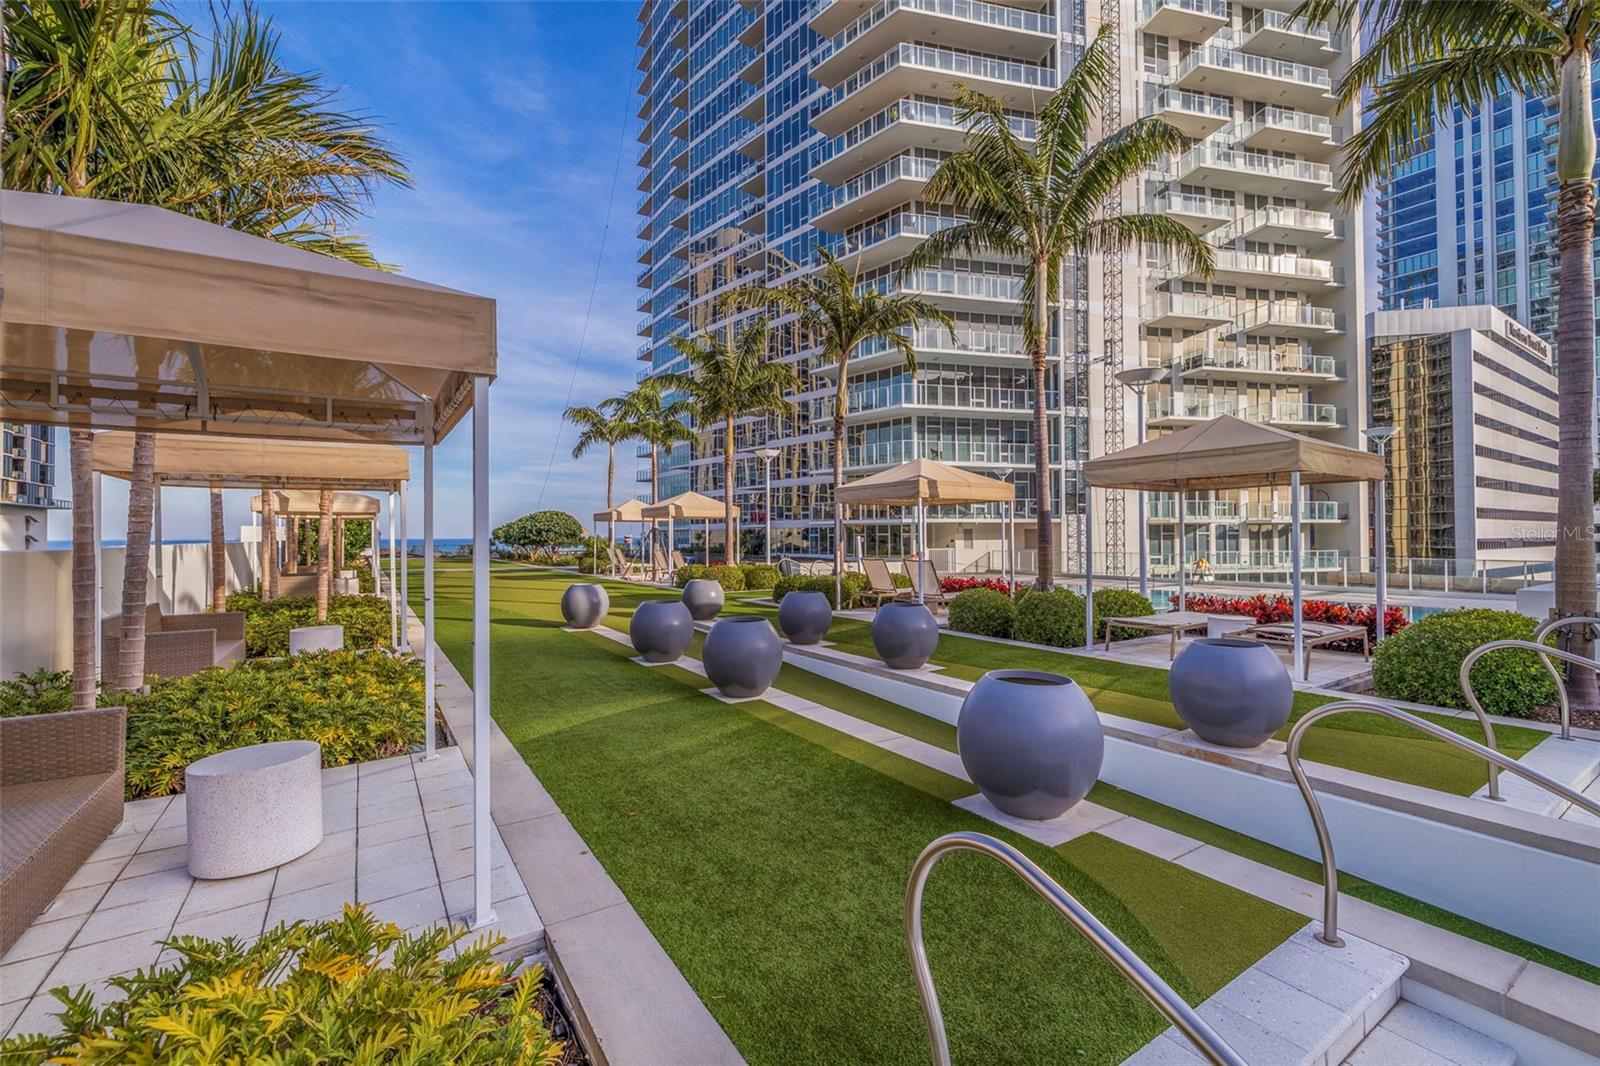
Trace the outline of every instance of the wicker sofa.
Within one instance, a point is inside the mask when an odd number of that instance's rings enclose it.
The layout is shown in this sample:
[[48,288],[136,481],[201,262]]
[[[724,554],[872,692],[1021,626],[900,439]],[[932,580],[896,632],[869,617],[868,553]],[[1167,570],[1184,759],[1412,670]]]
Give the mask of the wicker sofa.
[[115,707],[0,719],[0,807],[6,814],[0,821],[0,955],[7,951],[122,819],[124,786],[125,708]]
[[[148,604],[146,610],[145,674],[163,678],[188,676],[210,667],[227,665],[245,656],[245,612],[228,612],[163,615],[158,604]],[[120,614],[103,620],[102,660],[111,665],[118,661],[122,627]]]

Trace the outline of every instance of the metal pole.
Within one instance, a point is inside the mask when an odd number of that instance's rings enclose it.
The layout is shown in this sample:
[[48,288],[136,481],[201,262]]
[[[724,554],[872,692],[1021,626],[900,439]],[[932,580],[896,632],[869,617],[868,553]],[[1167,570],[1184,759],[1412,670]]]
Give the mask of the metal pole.
[[917,557],[918,573],[916,582],[917,592],[917,602],[922,605],[925,601],[924,592],[928,576],[925,519],[925,507],[920,495],[917,500],[917,520],[916,531],[918,552]]
[[[1376,602],[1375,641],[1383,641],[1385,634],[1386,587],[1386,479],[1380,479],[1376,485],[1376,575],[1375,580]],[[1381,459],[1386,455],[1386,444],[1380,440],[1377,451]]]
[[[1141,596],[1148,600],[1150,593],[1147,494],[1142,488],[1137,495],[1137,536],[1139,571],[1139,589]],[[1145,406],[1145,388],[1136,388],[1135,392],[1136,398],[1136,434],[1138,443],[1143,445],[1146,441]]]
[[[1085,650],[1092,650],[1094,646],[1094,636],[1092,524],[1093,520],[1092,501],[1092,489],[1085,476],[1083,480],[1084,507],[1083,514],[1084,536],[1085,590]],[[1083,477],[1081,468],[1079,477]]]
[[377,519],[372,517],[369,521],[369,563],[373,581],[373,595],[381,595],[381,577],[379,554],[379,528]]
[[[401,550],[399,565],[400,583],[398,622],[398,634],[400,638],[400,649],[407,652],[411,651],[407,618],[409,611],[409,572],[408,499],[408,491],[409,481],[404,481],[400,485],[399,535]],[[334,561],[340,568],[343,564],[342,555]]]
[[157,603],[165,607],[161,600],[165,597],[165,573],[163,541],[162,494],[160,482],[156,479],[153,489],[153,514],[154,570],[157,581]]
[[1308,663],[1304,662],[1301,540],[1300,472],[1292,471],[1290,479],[1291,554],[1292,566],[1293,617],[1293,672],[1301,672],[1303,680],[1309,680]]
[[1186,511],[1185,491],[1180,486],[1175,493],[1177,531],[1177,567],[1178,593],[1177,610],[1181,611],[1186,610],[1185,538],[1186,534],[1185,509]]
[[771,485],[771,461],[769,457],[765,462],[765,487],[764,560],[767,565],[771,566],[771,508],[772,504]]
[[386,505],[387,521],[389,602],[391,619],[391,646],[398,648],[399,644],[398,627],[397,571],[395,555],[396,520],[395,509],[396,493],[392,491],[387,494]]
[[423,540],[424,564],[423,569],[424,599],[425,739],[424,761],[436,758],[436,731],[435,698],[436,690],[434,575],[434,467],[432,417],[430,409],[430,425],[423,449]]
[[489,378],[479,374],[473,378],[472,439],[473,489],[473,640],[472,696],[473,700],[473,841],[474,901],[473,928],[480,928],[496,920],[491,905],[491,893],[490,742],[490,678],[489,465]]

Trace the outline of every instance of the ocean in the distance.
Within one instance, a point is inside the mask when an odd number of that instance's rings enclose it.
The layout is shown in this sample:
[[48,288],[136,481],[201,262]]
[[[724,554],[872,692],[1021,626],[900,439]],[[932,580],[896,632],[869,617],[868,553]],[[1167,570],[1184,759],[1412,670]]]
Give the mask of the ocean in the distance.
[[[435,551],[442,554],[452,553],[471,544],[471,538],[453,538],[435,537]],[[65,540],[51,540],[47,542],[47,550],[69,550],[72,546],[71,539]],[[421,537],[407,540],[407,553],[421,555],[423,542]],[[188,539],[168,538],[164,543],[173,544],[200,544],[209,543],[208,539],[192,538]],[[102,542],[104,547],[117,547],[124,546],[124,540],[108,538]],[[380,544],[387,550],[388,540],[380,540]]]

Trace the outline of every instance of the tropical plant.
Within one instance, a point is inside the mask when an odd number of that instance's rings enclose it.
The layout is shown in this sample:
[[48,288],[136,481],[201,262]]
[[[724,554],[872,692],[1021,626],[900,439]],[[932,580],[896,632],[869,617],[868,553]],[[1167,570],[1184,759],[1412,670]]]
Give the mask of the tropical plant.
[[1010,637],[1016,620],[1017,608],[1008,593],[991,588],[974,586],[959,592],[952,598],[948,609],[950,630],[995,637]]
[[674,585],[681,588],[686,587],[689,581],[706,578],[709,567],[704,564],[694,563],[686,563],[685,565],[674,569],[673,574]]
[[707,567],[704,576],[708,579],[716,582],[726,591],[743,591],[745,587],[744,573],[742,567],[736,564],[716,564]]
[[0,683],[0,718],[72,710],[73,689],[71,672],[41,668],[29,674],[18,671],[14,678]]
[[1058,647],[1082,647],[1085,639],[1085,602],[1082,596],[1066,588],[1056,588],[1030,593],[1016,602],[1016,619],[1013,630],[1015,638],[1021,641]]
[[[644,380],[622,398],[622,410],[632,427],[632,438],[649,445],[651,464],[651,502],[660,502],[660,452],[674,444],[695,440],[695,434],[686,421],[692,413],[689,401],[680,397],[669,401],[666,389],[659,378],[651,377]],[[656,525],[652,522],[652,537]]]
[[111,980],[115,993],[96,1005],[88,988],[51,990],[62,1005],[58,1033],[14,1036],[0,1046],[0,1059],[10,1062],[417,1062],[553,1066],[562,1060],[563,1045],[552,1037],[537,1003],[544,968],[496,961],[492,953],[505,938],[484,936],[467,943],[468,931],[440,924],[410,932],[375,918],[365,906],[348,904],[338,919],[278,925],[254,941],[178,936],[164,942],[170,962]]
[[736,334],[731,344],[707,334],[698,339],[682,337],[672,339],[673,348],[689,363],[686,371],[657,376],[664,388],[683,390],[700,428],[708,430],[718,422],[723,422],[723,479],[725,514],[725,562],[737,562],[734,531],[735,427],[738,418],[761,415],[789,415],[794,407],[787,395],[798,387],[798,378],[790,365],[766,361],[769,332],[767,321],[759,317]]
[[[1458,709],[1468,708],[1459,680],[1460,665],[1472,650],[1491,641],[1507,639],[1531,641],[1538,622],[1516,612],[1479,608],[1442,611],[1425,617],[1403,631],[1388,636],[1373,652],[1373,679],[1375,691],[1381,696]],[[1487,713],[1524,717],[1557,701],[1555,684],[1534,653],[1509,648],[1488,653],[1473,666],[1473,687]]]
[[[1600,8],[1589,0],[1311,0],[1299,10],[1306,19],[1352,25],[1358,16],[1366,42],[1336,90],[1341,106],[1361,106],[1364,120],[1345,142],[1339,186],[1341,200],[1352,204],[1418,152],[1430,148],[1435,115],[1457,109],[1474,114],[1508,91],[1557,100],[1555,245],[1558,253],[1556,363],[1559,390],[1558,513],[1555,559],[1555,608],[1560,616],[1593,614],[1597,594],[1593,530],[1595,337],[1594,264],[1596,131],[1592,109],[1591,72],[1600,43]],[[1574,705],[1600,706],[1595,674],[1575,670],[1571,685]],[[1571,649],[1593,658],[1595,645],[1585,629],[1574,632]]]
[[779,577],[779,572],[776,566],[763,563],[746,563],[741,565],[744,581],[744,588],[752,590],[763,590],[773,588]]
[[924,199],[949,203],[961,213],[960,220],[927,238],[906,260],[905,274],[956,256],[995,255],[1018,259],[1025,265],[1021,302],[1025,339],[1030,349],[1038,551],[1038,588],[1052,588],[1055,552],[1046,415],[1046,376],[1052,304],[1067,256],[1119,255],[1140,246],[1158,248],[1187,269],[1209,274],[1214,260],[1212,247],[1176,219],[1153,213],[1106,215],[1105,206],[1113,193],[1167,156],[1186,150],[1189,141],[1180,131],[1157,117],[1142,118],[1090,146],[1091,127],[1106,88],[1118,78],[1117,37],[1112,27],[1104,26],[1037,114],[1033,144],[1024,141],[1000,100],[963,87],[957,94],[956,120],[967,129],[965,147],[943,161],[923,190]]
[[[911,334],[926,322],[938,322],[955,338],[955,321],[946,311],[923,298],[904,293],[889,293],[874,285],[861,286],[858,274],[847,270],[827,249],[817,248],[821,268],[776,286],[753,286],[732,290],[723,300],[731,308],[772,306],[781,314],[795,316],[793,326],[806,347],[821,347],[825,362],[831,362],[835,376],[832,440],[833,483],[835,494],[844,484],[845,421],[847,412],[849,359],[862,344],[879,340],[898,351],[907,374],[915,378],[918,364]],[[834,568],[836,579],[844,572],[844,526],[843,505],[834,504]]]
[[536,550],[585,543],[586,532],[577,518],[559,510],[548,509],[521,516],[492,530],[492,537],[495,542],[528,554]]
[[[288,655],[289,630],[319,623],[316,596],[281,597],[268,601],[262,600],[255,589],[239,591],[227,597],[226,609],[245,612],[246,654],[252,657]],[[390,635],[390,616],[387,601],[370,596],[331,595],[326,613],[320,621],[344,627],[345,647],[355,649],[381,648],[388,644]]]
[[635,429],[624,404],[624,397],[614,397],[601,402],[598,406],[567,407],[562,416],[581,431],[570,452],[573,459],[579,459],[592,448],[604,444],[607,449],[607,469],[605,495],[605,506],[608,511],[613,505],[613,493],[616,445],[636,437]]

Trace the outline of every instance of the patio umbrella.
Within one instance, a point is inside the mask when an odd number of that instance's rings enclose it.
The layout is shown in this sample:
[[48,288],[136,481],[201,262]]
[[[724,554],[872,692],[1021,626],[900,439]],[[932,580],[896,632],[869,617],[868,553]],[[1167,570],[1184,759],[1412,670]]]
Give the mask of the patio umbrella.
[[[726,518],[725,507],[723,502],[693,491],[688,491],[655,504],[643,505],[640,515],[646,519],[666,519],[668,523],[667,538],[669,564],[671,557],[671,549],[675,519],[704,519],[707,524],[707,557],[708,563],[710,558],[709,527],[712,520]],[[739,517],[739,509],[736,505],[732,511],[735,518]],[[727,536],[733,536],[730,529]]]
[[[1179,610],[1186,606],[1183,549],[1185,492],[1288,485],[1290,493],[1292,593],[1295,667],[1303,663],[1303,626],[1300,492],[1302,485],[1384,480],[1386,471],[1383,458],[1366,451],[1322,441],[1230,416],[1221,417],[1085,463],[1083,467],[1086,484],[1092,487],[1173,492],[1177,499]],[[1092,601],[1087,610],[1092,642]]]
[[[1009,483],[927,459],[917,459],[848,483],[835,490],[836,504],[914,505],[916,509],[916,535],[919,563],[925,552],[925,509],[927,505],[1002,502],[1009,509],[1013,504],[1016,488]],[[918,603],[923,602],[924,579],[917,582]]]
[[475,926],[490,922],[489,843],[488,391],[497,363],[495,301],[390,273],[364,268],[149,206],[0,190],[0,238],[6,254],[5,300],[0,303],[0,404],[9,419],[89,429],[128,429],[176,434],[420,445],[423,449],[427,692],[433,693],[432,449],[471,409],[473,416],[473,694]]
[[643,523],[647,520],[643,513],[646,506],[641,500],[633,499],[604,510],[593,512],[593,522],[605,521],[608,526],[608,537],[611,543],[615,544],[615,526],[617,522]]

